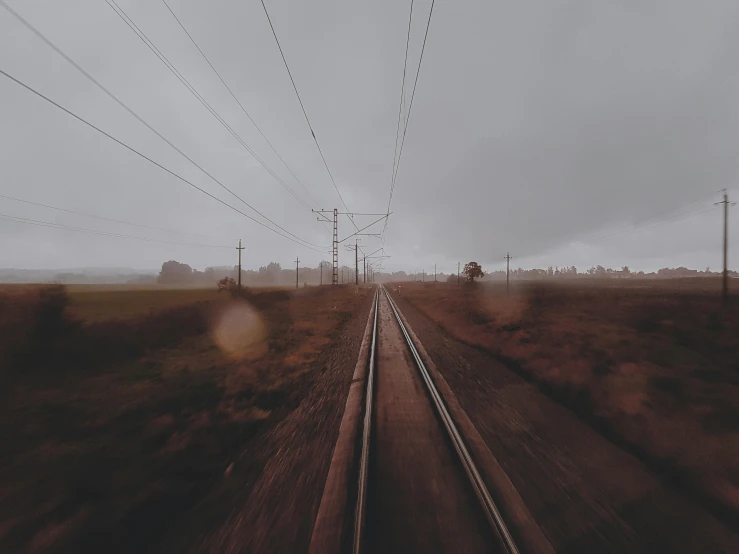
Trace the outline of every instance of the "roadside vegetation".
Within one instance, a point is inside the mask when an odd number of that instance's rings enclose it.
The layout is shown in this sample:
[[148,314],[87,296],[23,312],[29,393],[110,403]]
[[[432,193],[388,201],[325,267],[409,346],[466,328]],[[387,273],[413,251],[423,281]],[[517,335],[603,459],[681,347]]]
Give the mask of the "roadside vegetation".
[[460,287],[449,283],[404,284],[400,295],[456,339],[490,353],[548,393],[659,470],[665,476],[701,496],[712,507],[735,519],[739,512],[739,302],[722,309],[719,280],[698,279],[692,280],[568,283],[516,283],[508,296],[504,284],[464,284]]
[[342,326],[366,301],[347,287],[319,287],[290,291],[275,289],[248,289],[240,298],[210,290],[95,290],[96,286],[69,291],[61,286],[25,286],[0,289],[0,391],[0,432],[4,438],[0,458],[0,552],[134,552],[165,547],[178,528],[209,525],[206,521],[193,521],[193,512],[206,519],[213,516],[193,509],[223,485],[255,440],[297,407],[321,367],[320,356],[335,341]]

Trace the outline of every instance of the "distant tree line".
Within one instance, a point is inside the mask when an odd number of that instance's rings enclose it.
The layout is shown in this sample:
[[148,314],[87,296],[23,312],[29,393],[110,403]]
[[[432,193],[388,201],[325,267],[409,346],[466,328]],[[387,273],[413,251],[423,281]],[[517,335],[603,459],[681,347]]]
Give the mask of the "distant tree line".
[[[702,271],[683,267],[673,268],[662,268],[655,272],[632,271],[627,265],[617,269],[607,268],[601,265],[588,268],[585,272],[579,272],[575,266],[554,267],[550,266],[546,269],[532,269],[526,270],[521,268],[511,269],[510,274],[512,279],[529,280],[534,280],[558,278],[591,278],[614,279],[632,278],[641,279],[658,279],[704,277],[719,277],[721,272],[712,272],[709,267]],[[503,269],[498,271],[488,272],[484,280],[504,280],[507,274]],[[738,273],[734,271],[728,271],[734,277],[739,277]]]
[[[618,279],[628,278],[635,279],[660,279],[702,277],[719,277],[721,272],[710,271],[710,267],[702,271],[683,267],[673,268],[662,268],[655,272],[633,271],[627,266],[615,269],[598,265],[589,268],[580,273],[575,266],[551,266],[545,269],[531,269],[515,268],[510,270],[510,279],[515,280],[528,280],[589,278]],[[424,278],[423,273],[407,273],[403,271],[376,274],[377,280],[381,282],[416,281],[433,281],[435,275],[426,273]],[[506,270],[497,270],[495,271],[485,271],[481,281],[506,280]],[[457,283],[457,273],[449,274],[437,273],[436,280]],[[729,276],[739,278],[739,272],[729,270]],[[468,279],[463,271],[460,278],[463,282]]]
[[[224,278],[230,278],[238,282],[238,266],[222,266],[208,267],[202,271],[193,268],[187,264],[171,260],[162,264],[162,268],[156,279],[156,283],[168,285],[215,285]],[[242,270],[241,274],[242,286],[294,286],[296,279],[295,268],[282,268],[280,263],[272,262],[255,270]],[[327,261],[322,261],[318,267],[300,267],[298,278],[300,286],[308,285],[331,284],[332,278],[332,264]],[[339,269],[339,280],[341,284],[343,270],[345,283],[354,282],[354,269],[345,266]],[[363,277],[360,268],[360,283]],[[321,277],[321,265],[323,266]]]
[[[237,279],[237,268],[233,266],[213,266],[201,271],[186,264],[171,260],[164,263],[159,273],[138,271],[125,268],[84,268],[73,271],[8,269],[0,269],[0,283],[112,284],[123,283],[146,285],[155,283],[212,286],[225,277]],[[627,266],[615,269],[598,265],[581,272],[574,266],[550,267],[543,269],[511,269],[511,279],[522,280],[593,278],[617,278],[659,279],[701,277],[719,277],[721,273],[709,269],[699,270],[682,267],[660,269],[654,272],[633,271]],[[255,270],[242,270],[242,281],[243,285],[267,286],[272,285],[295,286],[295,267],[282,268],[280,264],[274,262]],[[376,282],[434,281],[434,273],[412,272],[398,271],[390,273],[375,273]],[[299,284],[317,285],[321,282],[320,269],[316,267],[300,267]],[[506,274],[504,270],[484,271],[483,281],[505,280]],[[339,269],[339,282],[342,282],[341,275],[343,269],[345,283],[354,282],[354,267],[344,266]],[[331,284],[331,262],[323,261],[323,284]],[[449,274],[438,272],[435,280],[457,283],[457,272]],[[739,271],[729,271],[730,277],[739,278]],[[359,282],[363,277],[363,269],[360,265]],[[461,280],[467,278],[462,273]]]

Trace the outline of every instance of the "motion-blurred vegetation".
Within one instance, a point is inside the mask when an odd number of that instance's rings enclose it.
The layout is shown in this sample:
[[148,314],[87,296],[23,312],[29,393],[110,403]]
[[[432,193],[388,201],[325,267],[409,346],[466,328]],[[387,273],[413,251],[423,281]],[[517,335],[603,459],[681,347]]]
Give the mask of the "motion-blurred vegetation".
[[[61,286],[26,286],[0,288],[0,374],[3,398],[0,404],[0,433],[4,439],[0,455],[0,551],[99,552],[131,552],[178,549],[173,544],[226,516],[213,510],[228,510],[230,495],[244,494],[244,482],[231,486],[227,475],[252,458],[243,456],[260,437],[298,405],[321,367],[320,356],[337,337],[342,325],[363,301],[347,287],[309,288],[294,292],[272,289],[246,290],[241,298],[218,294],[215,286],[207,290],[110,290],[87,287],[70,291]],[[230,342],[257,338],[260,348],[224,352],[216,338],[218,328],[225,320],[231,327],[227,335]],[[221,316],[236,307],[248,307],[249,318]],[[221,495],[205,509],[197,509],[213,495]],[[250,327],[259,321],[258,336]]]
[[468,287],[445,283],[412,284],[404,287],[402,296],[456,338],[470,345],[484,349],[637,454],[671,478],[695,492],[716,509],[739,516],[739,334],[739,302],[722,309],[719,279],[697,279],[658,281],[582,281],[566,283],[517,283],[509,297],[504,284],[484,283]]

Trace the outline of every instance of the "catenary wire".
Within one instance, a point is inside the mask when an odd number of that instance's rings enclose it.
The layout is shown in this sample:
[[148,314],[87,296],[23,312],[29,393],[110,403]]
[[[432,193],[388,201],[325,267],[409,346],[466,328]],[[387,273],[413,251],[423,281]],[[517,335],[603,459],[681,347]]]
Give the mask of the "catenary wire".
[[[347,212],[350,211],[345,202],[326,160],[307,114],[305,107],[301,98],[296,84],[291,72],[271,19],[264,0],[261,0],[261,3],[276,42],[280,53],[304,115],[312,136],[331,180],[342,203]],[[356,228],[353,218],[349,217],[350,220]]]
[[[20,22],[94,84],[109,97],[172,148],[220,186],[241,202],[273,225],[289,235],[303,242],[307,242],[284,228],[266,216],[247,202],[175,145],[147,122],[127,105],[72,59],[31,24],[9,6],[4,0],[0,0],[0,4]],[[320,247],[320,246],[308,242],[311,246]]]
[[407,34],[402,81],[396,130],[393,165],[391,175],[391,185],[394,178],[398,152],[398,145],[400,134],[400,128],[402,116],[402,110],[405,96],[404,93],[406,79],[409,43],[411,32],[412,17],[414,0],[411,0],[410,5],[410,10]]
[[313,201],[315,206],[318,207],[318,203],[310,192],[285,161],[248,112],[218,71],[214,66],[176,14],[169,5],[166,0],[161,0],[179,25],[222,83],[239,106],[242,111],[253,125],[282,163]]
[[0,220],[50,228],[66,230],[91,234],[152,242],[189,246],[213,248],[222,248],[233,249],[233,246],[192,243],[159,239],[101,231],[79,227],[71,226],[27,218],[0,213]]
[[379,218],[368,225],[360,229],[359,229],[354,233],[350,235],[339,241],[338,242],[339,244],[342,243],[352,237],[355,236],[363,231],[385,219],[389,216],[385,214]]
[[68,209],[18,198],[2,194],[0,194],[0,198],[2,198],[18,202],[41,207],[83,216],[122,224],[142,228],[172,233],[213,239],[222,240],[218,237],[169,229],[141,224],[133,223],[121,220]]
[[142,153],[76,114],[40,92],[11,75],[2,69],[0,69],[0,73],[7,78],[71,116],[117,143],[190,186],[203,193],[240,214],[248,219],[273,232],[299,245],[322,253],[325,248],[316,248],[307,244],[303,244],[302,239],[296,239],[273,228],[258,220],[210,193],[149,157]]
[[105,0],[108,5],[126,24],[139,38],[182,83],[195,97],[216,119],[233,137],[242,147],[250,153],[275,180],[279,183],[300,203],[307,209],[310,210],[310,206],[301,198],[270,168],[266,164],[248,145],[240,136],[207,101],[192,85],[147,36],[114,0]]
[[[426,27],[420,56],[410,100],[406,117],[397,161],[391,184],[390,194],[388,203],[387,212],[389,213],[390,207],[392,200],[398,172],[402,156],[405,139],[410,118],[417,85],[424,55],[435,2],[435,0],[432,0]],[[387,226],[389,218],[385,223],[383,231],[383,240]]]

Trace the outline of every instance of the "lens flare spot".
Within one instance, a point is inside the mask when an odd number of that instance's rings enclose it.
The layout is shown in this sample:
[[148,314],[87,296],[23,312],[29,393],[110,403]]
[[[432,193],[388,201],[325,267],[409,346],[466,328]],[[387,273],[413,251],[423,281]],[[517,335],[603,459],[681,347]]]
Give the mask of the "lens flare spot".
[[226,354],[235,359],[255,358],[266,351],[265,332],[265,326],[258,312],[246,302],[232,305],[225,309],[216,322],[213,332],[214,341]]

